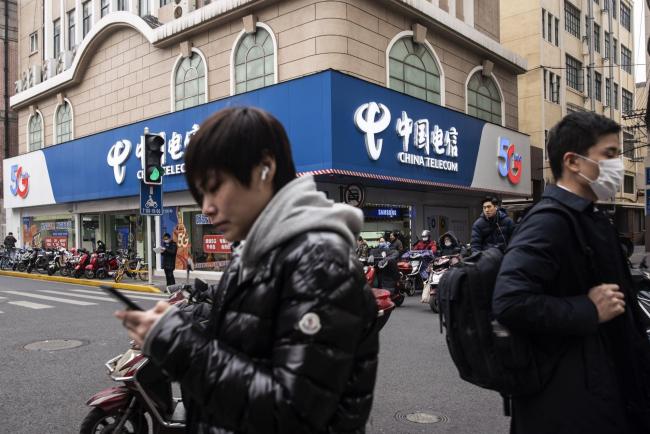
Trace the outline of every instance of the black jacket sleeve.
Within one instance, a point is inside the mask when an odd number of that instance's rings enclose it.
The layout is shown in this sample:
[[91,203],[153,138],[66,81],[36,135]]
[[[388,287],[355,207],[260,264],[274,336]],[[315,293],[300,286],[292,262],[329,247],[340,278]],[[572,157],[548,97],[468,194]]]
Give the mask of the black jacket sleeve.
[[[323,432],[336,410],[354,365],[355,357],[363,337],[374,323],[377,312],[372,294],[366,290],[362,273],[352,273],[351,262],[357,263],[349,248],[318,243],[288,253],[280,262],[278,287],[273,289],[280,291],[275,317],[276,326],[270,360],[259,360],[232,349],[215,338],[207,336],[189,320],[187,315],[177,310],[166,316],[161,324],[147,338],[151,358],[182,386],[212,419],[236,432],[261,433],[296,433]],[[300,323],[308,313],[316,314],[321,326],[315,334],[306,333]]]
[[480,225],[481,227],[481,219],[477,219],[472,226],[471,243],[471,248],[473,252],[481,251],[483,243],[482,235]]
[[559,273],[562,259],[562,252],[571,252],[572,230],[566,218],[551,212],[540,212],[527,219],[510,245],[504,257],[496,282],[493,300],[493,312],[498,321],[511,329],[539,333],[556,333],[564,335],[586,335],[596,331],[598,323],[597,308],[586,295],[560,297],[548,294],[548,289],[554,284]]

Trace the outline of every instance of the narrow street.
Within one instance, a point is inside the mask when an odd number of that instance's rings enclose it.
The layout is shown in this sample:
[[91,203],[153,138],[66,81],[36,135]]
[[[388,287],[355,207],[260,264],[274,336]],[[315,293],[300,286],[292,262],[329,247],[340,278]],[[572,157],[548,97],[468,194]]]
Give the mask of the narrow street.
[[[105,295],[98,288],[2,277],[0,281],[0,344],[3,350],[0,354],[0,382],[3,386],[0,390],[0,419],[4,422],[0,432],[16,434],[25,433],[69,434],[78,432],[80,423],[88,411],[85,402],[93,394],[114,384],[107,375],[104,363],[127,348],[128,340],[122,328],[111,314],[120,305]],[[382,333],[379,374],[372,417],[371,433],[446,433],[479,434],[507,432],[507,419],[502,416],[500,399],[495,393],[484,391],[460,380],[450,358],[435,315],[419,303],[419,297],[412,297],[396,310]],[[76,340],[82,342],[80,347],[56,351],[28,350],[25,346],[36,342],[54,339]],[[420,412],[440,416],[441,422],[421,424],[408,421],[407,414]],[[152,306],[161,296],[123,291],[146,308]]]

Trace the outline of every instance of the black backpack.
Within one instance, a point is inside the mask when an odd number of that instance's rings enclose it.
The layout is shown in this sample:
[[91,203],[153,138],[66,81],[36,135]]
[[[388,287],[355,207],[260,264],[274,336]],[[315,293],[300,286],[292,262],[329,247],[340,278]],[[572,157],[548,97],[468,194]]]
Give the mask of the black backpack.
[[[499,248],[491,248],[484,251],[475,253],[450,269],[443,275],[438,288],[439,313],[441,331],[445,328],[447,345],[461,378],[475,385],[500,392],[505,397],[529,395],[541,391],[545,380],[541,378],[532,349],[526,337],[512,333],[494,319],[492,313],[492,297],[497,276],[504,255]],[[540,211],[551,211],[562,214],[572,225],[585,254],[591,257],[591,250],[586,243],[580,226],[571,212],[558,202],[542,202],[526,214],[524,220]],[[510,413],[506,404],[506,414]]]

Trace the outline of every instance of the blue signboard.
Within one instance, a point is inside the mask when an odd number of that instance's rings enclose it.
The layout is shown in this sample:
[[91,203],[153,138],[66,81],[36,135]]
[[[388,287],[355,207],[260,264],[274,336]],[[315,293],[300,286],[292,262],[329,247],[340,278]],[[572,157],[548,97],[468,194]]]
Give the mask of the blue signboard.
[[[150,132],[163,134],[165,138],[164,166],[165,170],[164,192],[187,191],[183,156],[187,146],[202,121],[218,110],[234,106],[254,106],[269,111],[284,125],[290,139],[294,161],[298,172],[334,173],[399,182],[468,187],[477,186],[484,190],[512,191],[521,190],[522,196],[530,192],[529,139],[521,134],[467,115],[334,71],[330,70],[110,130],[16,157],[10,163],[27,165],[30,187],[27,199],[10,199],[9,207],[30,206],[30,198],[39,194],[33,190],[48,190],[51,185],[51,196],[31,205],[84,201],[138,195],[143,174],[140,159],[145,126]],[[70,176],[85,180],[80,183],[69,182]]]
[[399,218],[408,215],[408,208],[392,208],[394,207],[387,208],[383,207],[381,208],[364,208],[363,211],[365,217],[370,218],[377,218],[384,219]]
[[162,185],[148,185],[141,181],[140,198],[140,215],[163,215]]
[[646,189],[645,195],[646,199],[646,203],[645,212],[646,216],[650,216],[650,189]]

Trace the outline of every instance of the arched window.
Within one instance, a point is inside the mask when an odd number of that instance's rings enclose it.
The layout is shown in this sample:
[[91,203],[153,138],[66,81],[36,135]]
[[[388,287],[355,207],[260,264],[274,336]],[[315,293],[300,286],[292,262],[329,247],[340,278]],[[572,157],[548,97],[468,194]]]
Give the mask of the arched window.
[[37,150],[43,148],[43,125],[42,118],[40,113],[34,113],[30,118],[28,125],[28,147],[29,151]]
[[71,108],[70,104],[65,100],[58,108],[55,115],[55,143],[59,144],[68,141],[72,139],[72,115]]
[[390,49],[389,56],[389,87],[393,89],[436,104],[441,104],[441,75],[439,65],[427,45],[415,43],[410,35],[397,40]]
[[264,87],[275,83],[275,45],[273,37],[265,28],[258,26],[255,33],[251,34],[243,34],[235,49],[233,66],[234,70],[234,93],[236,94]]
[[484,76],[480,70],[474,73],[469,80],[467,86],[467,113],[481,119],[501,125],[503,116],[502,109],[502,98],[494,78]]
[[190,56],[182,59],[178,65],[175,74],[174,80],[175,110],[180,110],[198,105],[207,102],[206,86],[206,66],[201,55],[194,50]]

